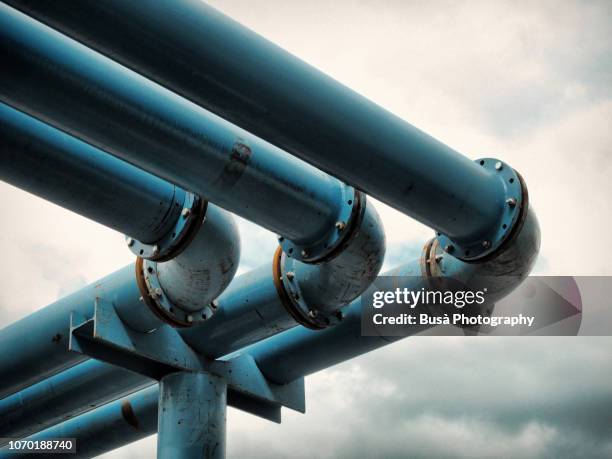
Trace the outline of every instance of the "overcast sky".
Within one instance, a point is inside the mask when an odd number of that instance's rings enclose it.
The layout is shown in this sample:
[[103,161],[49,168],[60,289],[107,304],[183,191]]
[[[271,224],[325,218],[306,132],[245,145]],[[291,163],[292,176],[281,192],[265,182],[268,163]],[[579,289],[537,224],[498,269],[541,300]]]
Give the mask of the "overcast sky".
[[[535,273],[561,275],[612,275],[612,245],[605,241],[612,223],[612,2],[528,1],[346,1],[214,0],[214,6],[342,82],[472,158],[492,156],[501,158],[523,173],[542,228],[542,251]],[[411,338],[307,378],[307,415],[285,411],[282,426],[230,409],[228,416],[228,457],[243,458],[390,458],[513,457],[534,458],[612,458],[612,338]],[[0,326],[7,324],[132,261],[121,235],[4,184],[0,184],[3,225],[0,240],[4,261],[0,266]],[[383,218],[389,243],[386,269],[413,257],[433,232],[379,203],[375,203]],[[242,272],[268,262],[276,245],[274,235],[240,220],[243,247]],[[105,457],[151,457],[156,449],[154,436]]]

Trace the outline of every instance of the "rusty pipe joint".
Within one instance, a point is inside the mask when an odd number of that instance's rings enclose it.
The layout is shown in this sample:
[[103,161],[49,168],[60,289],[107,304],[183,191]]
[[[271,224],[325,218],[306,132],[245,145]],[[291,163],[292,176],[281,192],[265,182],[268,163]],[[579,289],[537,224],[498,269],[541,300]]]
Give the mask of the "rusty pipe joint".
[[292,317],[299,323],[311,329],[322,329],[342,320],[341,308],[359,296],[373,282],[382,266],[385,253],[385,237],[383,225],[374,207],[366,201],[366,195],[356,190],[353,213],[345,225],[336,225],[336,230],[344,233],[343,243],[336,248],[334,256],[318,263],[305,263],[289,256],[280,246],[275,253],[273,264],[273,275],[278,294],[283,304]]
[[164,324],[180,328],[191,327],[210,319],[217,309],[216,298],[222,293],[232,280],[237,270],[240,257],[240,241],[237,227],[230,213],[212,204],[198,206],[205,212],[197,214],[197,222],[191,225],[198,230],[189,237],[189,242],[169,261],[155,261],[138,257],[135,265],[137,281],[142,301],[148,308],[136,308],[137,310],[117,310],[119,316],[131,327],[139,331],[148,332]]
[[282,236],[278,236],[279,243],[287,258],[291,258],[306,263],[318,264],[331,260],[341,252],[351,234],[351,230],[358,218],[361,207],[360,202],[365,195],[357,189],[327,175],[325,186],[320,187],[328,190],[324,195],[332,210],[327,222],[317,236],[312,236],[306,240],[297,240]]
[[172,222],[171,227],[158,241],[141,241],[127,235],[125,237],[128,248],[138,257],[159,262],[167,261],[179,255],[190,243],[202,224],[208,203],[193,193],[185,191],[176,186],[172,204],[164,217],[165,221]]

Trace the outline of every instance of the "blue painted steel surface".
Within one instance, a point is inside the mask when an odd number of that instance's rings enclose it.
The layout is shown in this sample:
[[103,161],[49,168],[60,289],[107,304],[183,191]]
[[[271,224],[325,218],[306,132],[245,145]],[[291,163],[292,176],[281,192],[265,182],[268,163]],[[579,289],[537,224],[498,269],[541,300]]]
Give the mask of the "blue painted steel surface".
[[2,53],[4,69],[0,74],[0,99],[67,132],[172,182],[199,194],[223,207],[282,235],[306,250],[307,256],[301,256],[301,250],[293,254],[295,258],[315,259],[322,254],[310,249],[336,232],[334,224],[344,212],[345,184],[137,74],[4,4],[0,4],[0,49]]
[[218,310],[212,318],[197,327],[180,331],[183,338],[200,353],[210,358],[216,358],[229,353],[293,327],[297,325],[296,321],[290,316],[280,302],[277,291],[272,278],[272,265],[271,261],[251,271],[236,277],[224,292],[218,299]]
[[[148,331],[163,324],[141,300],[141,294],[136,281],[134,265],[129,265],[112,274],[0,330],[0,349],[15,349],[15,352],[0,352],[0,371],[3,375],[0,384],[0,395],[6,395],[27,386],[84,360],[84,356],[68,351],[68,339],[70,335],[70,317],[73,312],[84,318],[92,318],[96,300],[102,300],[113,304],[119,316],[137,331]],[[203,224],[192,248],[185,249],[184,256],[155,266],[179,264],[178,270],[174,270],[175,274],[182,270],[185,276],[190,276],[193,287],[189,292],[192,301],[188,307],[193,308],[199,298],[203,307],[207,307],[211,299],[226,287],[236,271],[239,254],[239,245],[237,231],[230,215],[225,211],[209,205],[210,215]],[[204,250],[205,241],[216,244],[214,248]],[[194,278],[193,269],[199,270],[203,277],[199,279]],[[177,293],[175,297],[178,301],[184,298]],[[168,289],[173,293],[173,285]],[[168,288],[164,282],[164,291]],[[189,265],[197,262],[196,266]]]
[[174,185],[108,154],[0,102],[0,179],[116,230],[145,242],[156,242],[172,227],[178,215],[173,206],[177,190]]
[[157,454],[158,459],[220,459],[225,458],[227,388],[224,380],[216,376],[203,373],[178,372],[168,375],[161,380],[159,387],[158,429]]
[[[158,388],[156,384],[137,393],[111,403],[90,412],[78,418],[71,419],[53,427],[47,429],[31,437],[34,440],[42,440],[54,438],[77,438],[77,458],[84,458],[94,457],[124,445],[126,441],[132,442],[156,432],[158,421],[157,412]],[[0,452],[0,458],[11,458],[15,457],[24,458],[41,458],[40,454],[26,455],[22,453],[13,453],[4,448]]]
[[[315,332],[299,327],[280,334],[253,345],[241,352],[247,352],[253,356],[264,375],[274,382],[283,383],[315,372],[365,353],[394,341],[403,337],[377,337],[361,336],[361,307],[359,298],[343,310],[345,318],[340,324],[321,331]],[[418,290],[422,287],[427,288],[427,279],[434,277],[451,277],[462,281],[467,285],[473,285],[485,278],[489,288],[487,296],[492,301],[501,299],[519,285],[529,273],[535,263],[540,246],[540,229],[534,212],[529,208],[525,208],[516,232],[506,246],[504,251],[488,261],[480,263],[470,263],[459,260],[439,250],[429,242],[426,246],[424,256],[419,259],[386,273],[392,276],[422,276],[409,278],[409,282],[421,282],[422,284],[405,286],[413,290]],[[437,255],[443,255],[441,267],[437,266]]]
[[[332,327],[319,331],[296,327],[236,352],[252,355],[264,375],[271,381],[283,384],[395,342],[403,337],[361,336],[361,301],[357,299],[344,309],[342,322]],[[436,269],[430,276],[452,276],[469,284],[481,277],[492,279],[503,274],[504,282],[497,285],[489,284],[491,298],[501,298],[518,285],[533,267],[539,248],[540,232],[536,217],[532,210],[526,208],[518,230],[503,253],[487,262],[476,264],[463,262],[445,254],[444,268]],[[426,287],[428,280],[423,274],[432,268],[431,264],[436,262],[436,250],[429,242],[425,248],[425,256],[390,271],[385,275],[404,276],[412,284],[405,287],[415,290]],[[89,414],[71,420],[72,425],[89,425],[91,421]],[[97,391],[95,384],[77,384],[79,392]],[[266,278],[250,275],[242,281],[254,284]],[[264,282],[262,288],[272,290],[271,286]],[[429,327],[423,325],[421,329],[414,328],[415,333]],[[243,307],[248,297],[242,297]],[[132,440],[128,436],[124,444]],[[152,429],[149,434],[156,432]]]
[[[253,355],[264,374],[273,381],[284,383],[370,351],[395,341],[399,337],[373,337],[361,336],[360,321],[360,299],[343,309],[343,320],[338,324],[323,331],[313,331],[300,327],[284,332],[242,350]],[[182,331],[184,339],[203,351],[210,349],[208,354],[212,359],[264,338],[267,330],[275,333],[291,326],[276,296],[273,284],[264,267],[237,278],[220,298],[221,311],[219,316],[195,329]],[[466,263],[439,251],[434,240],[433,246],[426,245],[426,256],[386,273],[395,276],[410,276],[414,279],[429,271],[431,276],[446,276],[455,278],[469,284],[481,278],[487,278],[490,298],[500,298],[507,294],[527,276],[535,262],[540,243],[540,231],[534,211],[527,207],[524,212],[517,232],[503,253],[485,263]],[[104,386],[86,381],[79,383],[80,373],[77,366],[65,372],[65,379],[80,393],[90,393],[92,405],[102,403],[113,396],[112,391]],[[49,418],[59,411],[58,404],[65,403],[66,416],[82,412],[79,401],[68,403],[50,398],[47,406],[52,408]],[[242,330],[254,330],[243,340],[239,339]],[[39,394],[48,391],[44,387],[50,380],[40,383]],[[117,392],[128,391],[130,387],[128,382],[120,388]],[[496,277],[501,283],[496,286],[491,283]],[[272,325],[267,328],[264,324],[273,324],[278,320],[278,328]],[[251,300],[260,307],[251,309]],[[0,404],[0,417],[5,413]],[[419,290],[420,285],[407,286]],[[100,362],[92,365],[103,366]]]
[[468,259],[492,251],[498,246],[493,241],[501,230],[504,190],[495,177],[452,149],[346,87],[212,8],[198,0],[158,0],[144,10],[136,3],[119,0],[100,2],[79,1],[68,4],[51,0],[7,0],[12,4],[56,28],[268,141],[361,189],[444,234],[470,255],[454,254]]
[[[365,196],[362,194],[361,213],[356,219],[354,233],[337,256],[328,262],[316,265],[302,263],[283,254],[280,261],[281,265],[282,282],[291,302],[296,305],[296,313],[301,315],[300,323],[304,323],[314,328],[324,328],[337,320],[336,315],[337,311],[360,295],[371,283],[379,272],[383,262],[385,250],[385,236],[382,223],[374,207],[366,202]],[[345,231],[352,231],[346,227]]]
[[[183,329],[179,331],[185,341],[208,358],[217,358],[297,325],[279,301],[278,294],[272,278],[272,267],[270,263],[237,277],[218,299],[219,309],[211,319],[191,329]],[[32,428],[57,421],[58,412],[68,417],[81,413],[91,404],[97,406],[115,398],[118,394],[129,392],[135,385],[131,378],[124,378],[125,370],[97,361],[90,361],[42,381],[27,389],[22,400],[32,400],[31,394],[42,394],[47,403],[35,403],[31,405],[36,413],[30,411],[30,405],[23,405],[20,409],[24,417],[33,419]],[[25,387],[39,379],[37,375],[43,365],[49,375],[65,361],[67,366],[83,360],[83,356],[68,351],[70,304],[76,305],[80,304],[69,297],[57,303],[67,305],[61,309],[55,304],[43,309],[33,316],[33,321],[22,320],[8,327],[0,333],[0,344],[13,342],[19,337],[34,334],[28,352],[20,356],[25,359],[22,363],[18,355],[0,354],[0,368],[9,375],[20,369],[22,374],[11,379],[2,378],[4,393],[8,393],[14,388]],[[0,423],[1,430],[8,435],[19,436],[32,433],[27,423],[13,423],[12,407],[20,395],[14,393],[12,402],[0,403],[0,419],[7,418],[7,424]],[[45,310],[45,317],[52,317],[61,327],[62,343],[58,346],[51,342],[52,335],[39,333],[54,324],[37,320]],[[93,298],[82,292],[81,298],[87,307],[74,307],[88,318],[93,315]],[[73,387],[75,398],[55,397],[54,388],[59,384]],[[127,309],[139,307],[137,290],[134,290],[129,302],[115,302],[115,307],[125,304]],[[133,277],[133,266],[124,267],[125,284],[129,284],[128,278]],[[91,380],[82,376],[87,372],[101,374],[100,380]],[[102,380],[114,380],[115,385],[99,384]],[[42,362],[37,362],[36,355],[42,356]],[[30,327],[37,324],[39,328],[33,331]],[[57,316],[51,315],[55,307]]]
[[0,430],[3,436],[21,438],[42,430],[72,417],[70,411],[66,411],[66,407],[78,406],[81,413],[91,410],[91,397],[97,387],[104,387],[107,394],[113,394],[105,398],[101,393],[97,393],[97,403],[93,406],[99,406],[143,388],[151,385],[155,382],[136,373],[121,368],[103,364],[95,360],[91,359],[68,370],[57,374],[41,382],[0,400]]
[[140,294],[135,281],[133,265],[129,265],[59,300],[0,330],[0,349],[11,349],[11,352],[0,352],[0,396],[6,395],[25,387],[84,360],[84,356],[68,352],[68,341],[70,334],[70,316],[73,311],[79,312],[82,316],[92,317],[95,298],[103,298],[116,304],[137,308],[143,307],[139,300]]
[[[204,305],[208,305],[223,292],[233,278],[237,270],[240,259],[240,238],[237,226],[229,213],[215,205],[208,205],[204,223],[194,238],[184,250],[169,262],[161,263],[154,263],[148,262],[144,265],[156,269],[159,282],[171,303],[186,311],[194,313],[201,311]],[[207,311],[208,316],[215,311]]]

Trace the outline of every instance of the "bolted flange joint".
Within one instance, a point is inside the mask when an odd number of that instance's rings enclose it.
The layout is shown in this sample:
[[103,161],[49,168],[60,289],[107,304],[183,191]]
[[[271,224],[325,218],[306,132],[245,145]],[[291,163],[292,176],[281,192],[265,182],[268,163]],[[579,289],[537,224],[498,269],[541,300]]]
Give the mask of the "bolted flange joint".
[[282,236],[278,236],[279,243],[287,257],[306,263],[322,263],[330,260],[338,254],[345,242],[351,233],[351,229],[354,225],[362,206],[363,197],[361,192],[350,186],[342,183],[339,189],[339,195],[338,202],[340,203],[337,214],[328,231],[317,242],[306,244],[298,244]]
[[493,158],[482,158],[474,161],[499,181],[499,192],[497,196],[483,196],[482,199],[496,199],[499,203],[499,212],[496,224],[492,225],[489,232],[470,241],[455,241],[444,234],[436,233],[438,245],[447,253],[463,261],[479,261],[487,259],[499,249],[512,233],[520,218],[522,208],[526,202],[526,187],[520,175],[511,167],[505,163]]
[[385,252],[385,239],[382,224],[373,206],[367,206],[365,195],[357,192],[359,211],[347,224],[347,236],[337,250],[336,254],[327,261],[319,263],[305,263],[290,257],[279,246],[273,258],[273,278],[279,298],[287,311],[297,323],[311,329],[322,329],[335,324],[343,320],[339,310],[360,295],[371,283],[379,272]]
[[151,243],[144,243],[126,235],[126,243],[129,249],[137,256],[149,260],[161,262],[170,260],[178,255],[188,246],[190,242],[197,233],[204,220],[207,206],[207,202],[191,192],[186,192],[177,188],[174,199],[172,211],[175,222],[172,228],[158,241]]
[[169,299],[160,282],[157,273],[157,262],[148,260],[138,257],[136,263],[136,276],[138,285],[141,295],[143,301],[157,317],[166,323],[176,328],[186,328],[194,326],[210,319],[217,310],[217,305],[213,302],[197,311],[188,311],[175,304]]

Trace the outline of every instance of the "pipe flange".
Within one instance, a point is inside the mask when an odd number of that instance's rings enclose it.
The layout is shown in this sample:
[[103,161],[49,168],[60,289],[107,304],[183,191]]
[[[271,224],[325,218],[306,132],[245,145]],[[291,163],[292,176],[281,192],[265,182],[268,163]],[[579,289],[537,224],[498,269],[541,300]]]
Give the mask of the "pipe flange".
[[288,258],[279,245],[274,255],[272,263],[272,277],[274,281],[274,285],[282,304],[290,315],[297,323],[313,330],[320,330],[336,324],[343,320],[343,313],[339,311],[332,313],[325,313],[310,305],[308,305],[301,294],[299,283],[291,271],[285,273],[283,267]]
[[152,311],[154,314],[164,322],[176,328],[186,328],[194,326],[207,320],[213,316],[217,308],[215,301],[198,311],[187,311],[182,309],[173,303],[167,296],[162,287],[157,274],[157,262],[148,260],[138,257],[136,264],[136,274],[138,286],[144,302]]
[[191,192],[184,192],[184,198],[182,204],[175,199],[174,204],[177,207],[182,205],[182,209],[172,229],[163,237],[158,241],[154,243],[144,243],[126,235],[126,242],[130,250],[138,257],[160,262],[169,260],[175,257],[183,251],[189,244],[198,231],[204,220],[207,206],[207,202]]
[[287,258],[280,245],[276,251],[273,258],[273,280],[281,303],[290,315],[297,323],[302,325],[309,329],[320,330],[337,323],[341,321],[343,317],[342,313],[339,311],[331,315],[322,314],[318,310],[308,306],[295,290],[287,289],[285,283],[292,282],[297,283],[291,273],[282,274],[282,267],[285,259]]
[[303,245],[297,244],[281,236],[278,239],[283,251],[291,258],[302,262],[314,264],[326,262],[333,258],[337,255],[339,249],[351,231],[352,223],[361,209],[362,193],[350,186],[343,183],[341,187],[340,208],[338,214],[331,230],[327,232],[323,238],[313,244]]
[[[464,261],[477,261],[498,250],[512,232],[519,219],[523,205],[523,186],[519,174],[507,164],[494,158],[484,158],[475,160],[480,166],[489,171],[500,181],[502,192],[500,204],[500,214],[498,223],[487,235],[472,243],[467,244],[454,241],[444,234],[437,233],[437,240],[446,253]],[[483,195],[483,199],[491,198]]]

